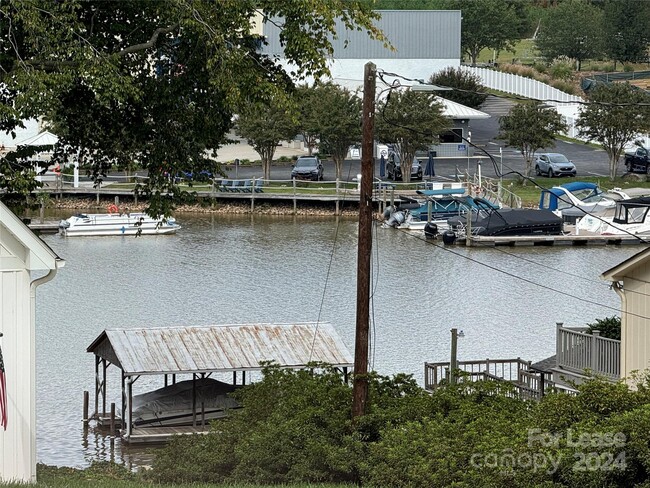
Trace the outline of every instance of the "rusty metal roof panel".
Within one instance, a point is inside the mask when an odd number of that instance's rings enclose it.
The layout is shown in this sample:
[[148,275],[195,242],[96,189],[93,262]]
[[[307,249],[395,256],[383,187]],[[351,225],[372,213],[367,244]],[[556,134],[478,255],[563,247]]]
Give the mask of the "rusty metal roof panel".
[[[311,362],[322,362],[341,367],[353,367],[352,356],[330,323],[300,323],[296,324],[255,324],[119,329],[109,329],[103,332],[108,340],[111,349],[126,375],[231,371],[260,369],[260,361],[274,361],[284,367],[300,368]],[[103,348],[98,348],[99,337],[87,350],[101,356]]]

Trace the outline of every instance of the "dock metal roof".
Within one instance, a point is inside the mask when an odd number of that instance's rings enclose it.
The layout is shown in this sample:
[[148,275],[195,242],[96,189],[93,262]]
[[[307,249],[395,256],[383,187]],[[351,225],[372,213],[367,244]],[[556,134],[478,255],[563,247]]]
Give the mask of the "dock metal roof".
[[260,361],[274,361],[283,367],[300,368],[311,362],[320,362],[339,367],[353,367],[352,356],[330,323],[300,323],[296,324],[253,324],[117,329],[108,329],[101,333],[86,350],[107,360],[121,368],[126,376],[134,375],[242,371],[261,370]]

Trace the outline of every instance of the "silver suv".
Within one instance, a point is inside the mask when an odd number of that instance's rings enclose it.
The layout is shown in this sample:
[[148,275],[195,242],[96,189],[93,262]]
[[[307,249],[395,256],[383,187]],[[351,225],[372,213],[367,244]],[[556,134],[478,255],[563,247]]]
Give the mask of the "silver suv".
[[540,153],[535,156],[535,171],[537,176],[545,175],[551,178],[555,176],[576,176],[576,168],[573,162],[567,159],[563,154],[557,153]]

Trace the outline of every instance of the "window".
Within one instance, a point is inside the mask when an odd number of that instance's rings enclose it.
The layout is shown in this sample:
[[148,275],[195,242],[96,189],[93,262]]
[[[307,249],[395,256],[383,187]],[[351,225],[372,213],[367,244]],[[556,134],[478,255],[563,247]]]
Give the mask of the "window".
[[457,129],[453,129],[444,133],[440,134],[440,143],[463,143],[462,134],[462,128]]

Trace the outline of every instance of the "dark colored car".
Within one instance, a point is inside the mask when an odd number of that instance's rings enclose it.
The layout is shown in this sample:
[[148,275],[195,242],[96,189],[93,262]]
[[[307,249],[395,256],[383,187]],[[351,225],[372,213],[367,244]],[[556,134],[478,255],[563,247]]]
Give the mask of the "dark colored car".
[[[399,155],[395,152],[389,152],[389,154],[386,163],[386,173],[388,178],[394,180],[398,180],[402,179],[402,175],[400,159]],[[421,180],[423,176],[423,169],[418,159],[414,156],[411,171],[411,180],[419,179]]]
[[646,174],[650,172],[650,151],[643,147],[639,147],[632,153],[626,154],[624,162],[627,172],[642,173]]
[[323,179],[323,166],[320,160],[317,156],[300,156],[297,160],[291,172],[291,179],[319,181]]

